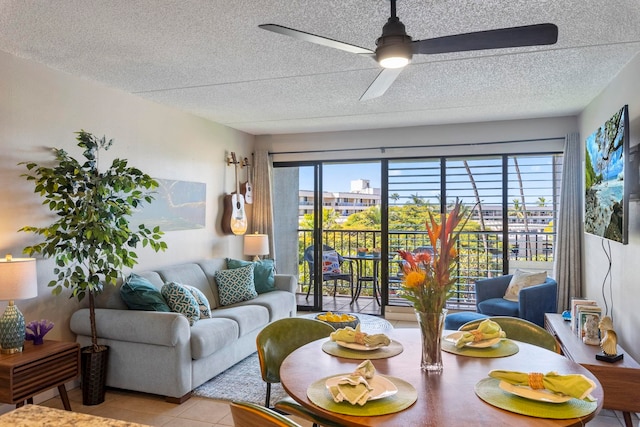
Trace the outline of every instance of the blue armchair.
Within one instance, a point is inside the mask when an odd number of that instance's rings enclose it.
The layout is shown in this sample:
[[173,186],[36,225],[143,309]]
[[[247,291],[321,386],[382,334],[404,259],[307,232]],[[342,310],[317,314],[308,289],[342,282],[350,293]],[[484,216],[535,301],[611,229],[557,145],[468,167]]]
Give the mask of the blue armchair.
[[499,277],[479,280],[475,282],[477,311],[488,316],[505,316],[518,317],[544,327],[544,313],[557,313],[557,282],[548,276],[544,283],[521,289],[517,302],[505,300],[503,297],[513,275],[506,275]]

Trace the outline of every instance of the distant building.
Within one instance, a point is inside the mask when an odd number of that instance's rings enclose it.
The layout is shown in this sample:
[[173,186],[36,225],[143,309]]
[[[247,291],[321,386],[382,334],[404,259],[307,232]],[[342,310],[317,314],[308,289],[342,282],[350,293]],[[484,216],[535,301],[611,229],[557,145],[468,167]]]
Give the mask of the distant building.
[[[370,181],[365,179],[351,181],[351,192],[323,192],[323,207],[334,209],[342,217],[341,220],[345,220],[349,216],[367,209],[370,207],[380,205],[380,188],[370,188]],[[299,190],[299,216],[301,217],[305,214],[313,214],[314,192],[307,190]]]
[[[350,182],[350,192],[323,192],[323,207],[334,209],[341,217],[339,221],[344,221],[348,216],[365,210],[373,206],[381,206],[381,189],[370,187],[370,181],[366,179],[358,179]],[[526,210],[528,228],[530,232],[542,232],[554,218],[554,210],[552,206],[527,205]],[[503,205],[481,204],[486,230],[502,230]],[[299,216],[313,213],[314,192],[307,190],[299,190]],[[525,232],[523,213],[519,215],[508,215],[509,229],[514,232]],[[477,222],[481,219],[477,207],[471,218]]]

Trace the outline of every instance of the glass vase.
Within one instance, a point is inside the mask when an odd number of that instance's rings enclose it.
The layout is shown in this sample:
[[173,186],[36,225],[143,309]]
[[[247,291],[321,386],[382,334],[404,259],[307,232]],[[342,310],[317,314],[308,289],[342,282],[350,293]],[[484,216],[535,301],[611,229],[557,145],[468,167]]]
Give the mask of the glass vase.
[[439,312],[423,312],[415,310],[421,334],[421,369],[428,373],[441,373],[443,369],[441,349],[441,343],[444,321],[447,313],[447,309],[443,309]]

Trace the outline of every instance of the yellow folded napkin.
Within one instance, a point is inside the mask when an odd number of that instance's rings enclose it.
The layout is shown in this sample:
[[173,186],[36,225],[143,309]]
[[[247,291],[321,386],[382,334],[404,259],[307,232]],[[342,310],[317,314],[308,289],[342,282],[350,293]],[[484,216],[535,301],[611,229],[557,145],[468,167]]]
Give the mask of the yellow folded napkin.
[[376,334],[370,335],[360,330],[360,325],[359,323],[355,329],[349,327],[341,328],[331,333],[330,338],[333,341],[341,341],[349,343],[355,343],[371,347],[376,346],[388,346],[390,343],[390,339],[384,334]]
[[492,370],[489,374],[489,376],[509,383],[514,385],[527,386],[533,389],[545,389],[557,393],[561,393],[579,399],[591,401],[595,400],[589,394],[595,389],[596,385],[592,380],[580,374],[574,374],[560,375],[555,372],[550,372],[546,374],[536,373],[529,373],[513,371],[499,370]]
[[353,405],[357,404],[361,406],[368,401],[372,388],[367,380],[371,380],[375,373],[375,368],[370,360],[364,360],[353,373],[346,377],[340,378],[336,386],[329,387],[329,390],[335,402],[339,403],[346,400]]
[[456,340],[455,344],[457,348],[461,348],[468,343],[475,342],[497,338],[502,338],[506,337],[506,333],[502,331],[500,325],[497,323],[488,319],[485,319],[479,324],[477,329],[466,331]]

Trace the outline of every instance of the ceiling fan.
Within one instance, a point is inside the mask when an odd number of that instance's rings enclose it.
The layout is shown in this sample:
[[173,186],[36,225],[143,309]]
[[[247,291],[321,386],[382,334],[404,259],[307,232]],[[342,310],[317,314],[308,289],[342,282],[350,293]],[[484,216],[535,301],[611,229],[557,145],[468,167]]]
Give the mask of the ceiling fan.
[[409,64],[414,54],[432,54],[541,45],[556,44],[558,36],[558,29],[556,25],[548,23],[514,27],[467,33],[414,41],[406,33],[404,25],[396,15],[396,0],[390,0],[391,14],[387,22],[383,27],[382,34],[377,40],[375,51],[310,33],[274,24],[263,24],[258,26],[266,30],[293,37],[297,39],[362,55],[374,57],[383,69],[361,97],[361,101],[372,99],[383,95],[395,80],[405,66]]

